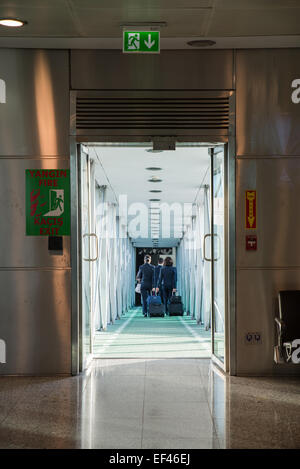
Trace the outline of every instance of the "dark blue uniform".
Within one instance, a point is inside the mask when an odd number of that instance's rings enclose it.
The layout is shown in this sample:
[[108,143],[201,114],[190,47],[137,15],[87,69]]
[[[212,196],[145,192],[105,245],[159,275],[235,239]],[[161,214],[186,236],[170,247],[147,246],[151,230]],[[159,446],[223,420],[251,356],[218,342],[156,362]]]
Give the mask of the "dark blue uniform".
[[137,278],[141,280],[141,292],[143,303],[143,313],[146,317],[147,313],[147,299],[149,295],[151,295],[152,288],[156,287],[155,286],[154,278],[155,274],[155,267],[148,263],[146,263],[139,267],[138,275],[137,273]]
[[159,265],[155,267],[155,271],[154,282],[156,287],[158,287],[158,284],[160,272],[162,267],[164,266],[161,265]]
[[160,273],[158,281],[158,287],[163,294],[164,299],[165,311],[167,314],[167,304],[169,299],[172,295],[172,290],[176,288],[177,282],[177,271],[176,267],[170,266],[163,266],[160,271]]
[[[155,287],[158,287],[159,285],[159,280],[160,272],[163,266],[164,265],[159,264],[159,265],[155,267],[155,274],[154,279]],[[164,302],[164,300],[162,292],[160,292],[160,294],[162,302]]]

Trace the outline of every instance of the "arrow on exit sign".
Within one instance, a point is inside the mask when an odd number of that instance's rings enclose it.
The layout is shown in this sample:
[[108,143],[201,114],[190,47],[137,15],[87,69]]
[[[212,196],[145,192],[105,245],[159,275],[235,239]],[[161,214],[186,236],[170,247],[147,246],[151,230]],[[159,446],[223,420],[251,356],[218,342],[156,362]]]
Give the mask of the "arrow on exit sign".
[[123,31],[123,53],[160,53],[160,31]]

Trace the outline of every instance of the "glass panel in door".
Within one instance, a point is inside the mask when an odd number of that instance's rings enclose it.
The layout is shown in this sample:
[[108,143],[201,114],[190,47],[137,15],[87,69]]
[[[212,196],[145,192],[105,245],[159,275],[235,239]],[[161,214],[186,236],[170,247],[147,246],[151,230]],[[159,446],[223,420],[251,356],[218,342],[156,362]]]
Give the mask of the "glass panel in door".
[[91,266],[89,261],[91,253],[90,252],[90,168],[90,164],[88,155],[81,148],[80,155],[80,179],[79,183],[81,200],[81,254],[81,286],[81,338],[82,358],[83,370],[86,366],[86,363],[92,351],[91,334]]
[[211,175],[212,197],[212,234],[211,238],[213,255],[212,258],[212,354],[224,364],[225,350],[225,265],[225,199],[224,195],[225,173],[224,148],[217,147],[212,152],[212,171]]

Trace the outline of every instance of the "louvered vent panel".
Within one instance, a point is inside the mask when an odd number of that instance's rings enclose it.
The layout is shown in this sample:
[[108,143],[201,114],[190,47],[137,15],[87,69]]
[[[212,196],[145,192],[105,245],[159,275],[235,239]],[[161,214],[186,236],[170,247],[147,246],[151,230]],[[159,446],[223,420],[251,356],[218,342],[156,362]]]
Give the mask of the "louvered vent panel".
[[76,108],[76,129],[81,132],[90,130],[94,132],[97,130],[143,130],[186,129],[198,131],[200,130],[207,131],[222,131],[222,134],[227,133],[229,124],[229,96],[215,97],[165,98],[127,98],[84,97],[78,96]]

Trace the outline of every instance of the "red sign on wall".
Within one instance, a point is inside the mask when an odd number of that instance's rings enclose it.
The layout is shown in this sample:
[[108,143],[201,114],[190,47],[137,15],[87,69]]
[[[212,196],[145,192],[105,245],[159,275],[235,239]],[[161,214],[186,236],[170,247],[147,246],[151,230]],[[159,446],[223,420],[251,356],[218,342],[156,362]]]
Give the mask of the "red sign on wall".
[[255,235],[247,235],[246,238],[246,250],[249,251],[256,251],[257,249],[257,236]]
[[246,204],[246,229],[255,229],[257,228],[257,224],[256,220],[257,218],[256,203],[256,190],[247,190],[245,194]]

